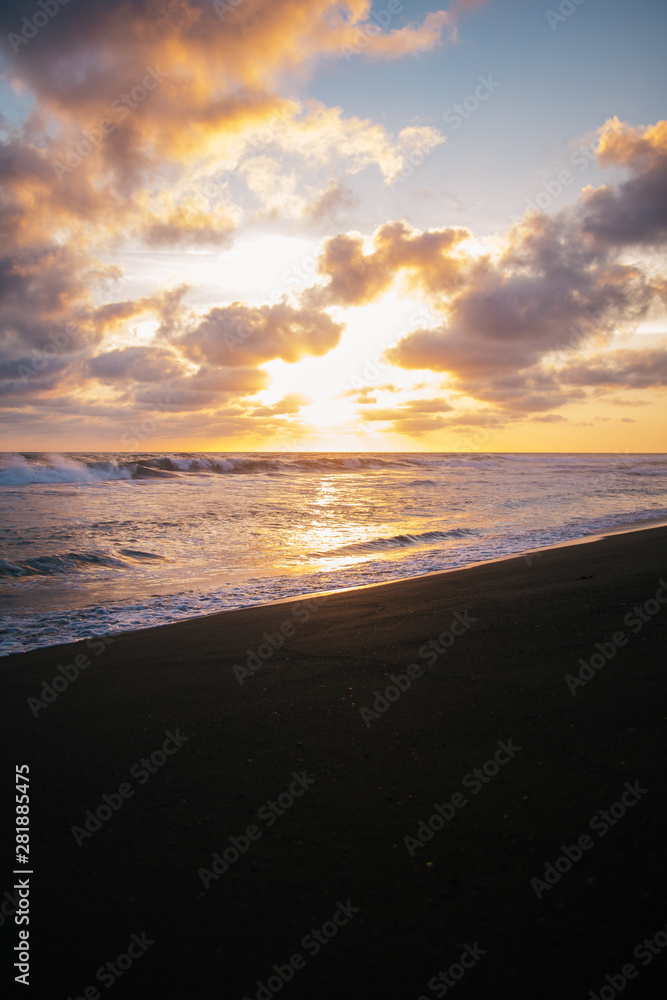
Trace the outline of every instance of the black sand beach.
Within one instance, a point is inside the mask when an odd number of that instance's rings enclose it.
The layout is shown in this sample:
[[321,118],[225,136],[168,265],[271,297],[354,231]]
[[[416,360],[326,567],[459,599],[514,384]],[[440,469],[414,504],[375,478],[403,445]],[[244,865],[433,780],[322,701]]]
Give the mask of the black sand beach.
[[[667,972],[667,902],[664,889],[667,583],[667,528],[656,527],[428,577],[237,611],[83,643],[8,657],[0,665],[3,674],[2,729],[8,763],[3,787],[11,793],[12,763],[30,767],[30,987],[15,983],[16,995],[50,998],[111,997],[288,998],[415,1000],[453,994],[458,1000],[512,998],[661,997]],[[19,940],[12,914],[13,831],[6,843],[1,933],[9,951]]]

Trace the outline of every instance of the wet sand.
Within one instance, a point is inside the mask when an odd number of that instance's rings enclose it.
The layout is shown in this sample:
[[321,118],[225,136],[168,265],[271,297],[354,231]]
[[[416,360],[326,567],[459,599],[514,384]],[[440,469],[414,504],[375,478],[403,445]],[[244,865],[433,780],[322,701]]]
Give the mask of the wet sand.
[[[664,886],[667,585],[667,528],[657,527],[411,580],[235,611],[147,630],[8,657],[3,660],[2,736],[16,764],[29,764],[31,805],[30,990],[16,984],[16,995],[56,998],[124,997],[261,998],[416,1000],[448,995],[458,998],[586,998],[627,978],[627,996],[654,1000],[667,973],[667,956],[641,946],[667,926]],[[12,918],[11,840],[7,846],[1,933],[13,948],[19,931]]]

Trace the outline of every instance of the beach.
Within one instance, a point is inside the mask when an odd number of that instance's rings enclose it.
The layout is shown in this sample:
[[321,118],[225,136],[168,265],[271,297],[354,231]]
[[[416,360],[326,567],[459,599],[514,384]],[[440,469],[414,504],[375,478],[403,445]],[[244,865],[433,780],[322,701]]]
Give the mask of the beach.
[[[667,526],[625,532],[411,579],[247,608],[5,657],[1,731],[17,765],[29,765],[30,809],[29,996],[114,997],[285,998],[504,998],[616,996],[657,997],[666,971],[667,911],[661,886],[666,812],[663,771],[667,730]],[[2,934],[15,946],[19,929],[12,918],[12,877],[6,865]]]
[[3,522],[0,567],[0,656],[99,636],[126,632],[316,592],[340,590],[420,576],[615,530],[633,523],[667,522],[667,454],[345,453],[157,453],[125,455],[108,453],[49,455],[0,454],[0,518]]
[[44,1000],[667,1000],[667,780],[667,224],[666,3],[520,3],[340,0],[35,0],[2,6],[0,309],[0,735],[5,747],[6,842],[0,886],[0,929],[11,996]]

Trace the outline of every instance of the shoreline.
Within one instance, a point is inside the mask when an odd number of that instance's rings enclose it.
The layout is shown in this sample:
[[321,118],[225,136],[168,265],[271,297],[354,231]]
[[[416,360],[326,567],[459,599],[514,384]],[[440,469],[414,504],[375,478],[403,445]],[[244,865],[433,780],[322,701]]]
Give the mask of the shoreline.
[[[667,526],[654,527],[544,550],[529,562],[523,555],[416,578],[215,614],[99,639],[12,655],[5,661],[0,726],[17,764],[29,765],[34,868],[30,916],[31,984],[44,995],[82,997],[103,964],[126,951],[133,934],[153,942],[116,986],[119,1000],[145,995],[267,998],[259,988],[299,954],[304,961],[285,985],[285,1000],[430,997],[430,979],[455,964],[467,945],[485,952],[457,987],[459,999],[586,996],[634,960],[638,970],[637,997],[661,995],[664,957],[643,968],[632,949],[665,929],[667,914],[656,875],[667,825],[663,764],[667,746]],[[314,952],[312,931],[335,926],[340,929]],[[14,938],[14,922],[0,919],[0,931]]]
[[81,639],[68,640],[17,652],[4,653],[0,651],[0,664],[9,657],[26,656],[41,650],[49,650],[77,644],[97,637],[130,635],[156,629],[167,628],[184,623],[208,619],[237,612],[298,602],[330,595],[351,593],[449,574],[460,573],[479,567],[500,564],[514,559],[530,557],[538,558],[548,551],[596,542],[612,536],[629,534],[667,526],[667,520],[659,518],[642,521],[633,521],[596,533],[552,543],[546,546],[471,562],[464,565],[435,570],[417,575],[335,589],[308,591],[287,597],[280,597],[270,600],[178,619],[156,625],[145,625],[137,628],[108,633],[101,632]]

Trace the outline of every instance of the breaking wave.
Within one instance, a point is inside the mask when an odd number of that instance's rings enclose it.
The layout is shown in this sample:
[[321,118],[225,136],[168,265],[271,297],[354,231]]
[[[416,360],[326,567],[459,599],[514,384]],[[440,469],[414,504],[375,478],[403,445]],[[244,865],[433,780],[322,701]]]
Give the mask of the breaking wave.
[[25,453],[0,455],[0,486],[20,487],[35,484],[95,484],[113,481],[152,481],[234,475],[264,475],[268,476],[376,472],[449,471],[456,475],[465,470],[506,472],[512,466],[520,473],[533,472],[537,466],[553,471],[574,472],[623,473],[635,476],[667,476],[666,456],[609,454],[591,455],[560,455],[496,454],[468,452],[437,454],[334,454],[289,452],[234,455],[203,453],[113,455],[109,454],[67,454]]
[[147,455],[127,456],[12,454],[0,458],[0,486],[24,486],[34,484],[80,483],[90,484],[123,480],[178,479],[194,476],[260,474],[327,473],[409,468],[428,463],[428,459],[386,458],[376,456],[338,455],[286,455],[241,457],[210,455]]
[[78,483],[91,483],[107,481],[111,479],[131,479],[131,473],[112,460],[92,461],[81,461],[74,458],[57,455],[49,456],[32,456],[21,454],[2,456],[2,465],[0,469],[0,485],[9,486],[21,486],[33,484]]
[[166,560],[160,555],[129,549],[121,549],[118,554],[97,551],[78,553],[73,552],[36,557],[16,562],[0,558],[0,577],[53,576],[64,575],[104,568],[128,569],[144,560]]
[[474,535],[475,531],[465,528],[454,528],[446,531],[432,531],[416,534],[402,534],[389,537],[381,537],[365,541],[353,543],[325,552],[313,553],[316,557],[328,557],[340,555],[380,551],[395,548],[402,548],[412,546],[426,545],[455,538],[464,538]]

